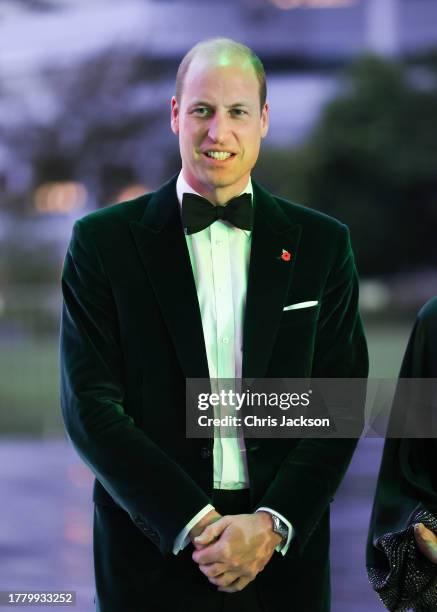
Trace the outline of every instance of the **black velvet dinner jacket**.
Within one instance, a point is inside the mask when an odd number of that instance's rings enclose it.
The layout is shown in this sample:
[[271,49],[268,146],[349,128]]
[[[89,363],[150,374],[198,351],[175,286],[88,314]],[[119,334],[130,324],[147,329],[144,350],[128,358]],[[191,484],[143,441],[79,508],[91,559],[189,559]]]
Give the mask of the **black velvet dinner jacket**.
[[[212,497],[212,440],[185,438],[185,380],[189,377],[209,377],[199,306],[176,194],[176,176],[155,192],[90,213],[75,223],[62,274],[63,307],[61,331],[61,406],[66,430],[77,452],[95,474],[93,501],[120,506],[163,554],[170,554],[175,536]],[[337,220],[270,194],[254,182],[254,218],[243,336],[243,377],[367,377],[368,368],[367,348],[358,309],[358,281],[347,228]],[[287,555],[302,555],[314,529],[327,511],[354,451],[356,440],[344,439],[246,439],[252,504],[268,506],[283,514],[295,528],[295,537]],[[319,301],[315,307],[284,311],[284,306],[307,301]],[[283,249],[292,255],[288,262],[281,258]]]

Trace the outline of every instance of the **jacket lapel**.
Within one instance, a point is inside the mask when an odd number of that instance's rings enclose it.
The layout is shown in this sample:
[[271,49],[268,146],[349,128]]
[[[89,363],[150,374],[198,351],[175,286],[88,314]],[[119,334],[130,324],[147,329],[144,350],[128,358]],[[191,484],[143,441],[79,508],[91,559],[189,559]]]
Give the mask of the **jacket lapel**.
[[209,376],[202,324],[196,289],[184,233],[181,221],[179,204],[176,193],[176,175],[154,193],[148,204],[140,222],[131,222],[130,226],[141,258],[153,288],[175,346],[182,370],[186,378],[208,378]]
[[[271,354],[276,338],[295,263],[302,226],[292,224],[271,195],[254,182],[254,226],[253,230],[243,336],[243,378],[261,378],[265,376]],[[283,249],[292,255],[289,261],[281,259]]]

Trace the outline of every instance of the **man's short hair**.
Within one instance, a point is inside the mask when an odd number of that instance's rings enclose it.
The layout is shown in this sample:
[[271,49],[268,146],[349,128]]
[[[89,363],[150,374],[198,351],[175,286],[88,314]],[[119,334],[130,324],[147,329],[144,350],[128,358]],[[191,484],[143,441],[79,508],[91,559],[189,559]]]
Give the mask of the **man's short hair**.
[[267,91],[265,69],[259,57],[247,46],[228,38],[218,37],[201,41],[191,48],[183,58],[179,65],[176,77],[175,96],[179,105],[182,96],[185,77],[189,67],[193,59],[197,54],[202,52],[210,54],[215,52],[226,51],[236,55],[239,55],[250,62],[255,72],[259,84],[260,104],[261,111],[266,101]]

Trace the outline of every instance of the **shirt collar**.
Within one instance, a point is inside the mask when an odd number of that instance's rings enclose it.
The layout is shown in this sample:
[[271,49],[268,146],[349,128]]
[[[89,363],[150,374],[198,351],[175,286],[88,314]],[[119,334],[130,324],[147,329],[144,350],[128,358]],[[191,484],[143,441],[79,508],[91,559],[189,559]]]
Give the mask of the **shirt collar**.
[[[177,197],[179,202],[180,207],[182,207],[183,193],[192,193],[197,195],[201,195],[192,188],[185,179],[181,170],[178,177],[177,181],[176,186]],[[253,188],[250,175],[248,182],[245,188],[237,195],[241,195],[244,193],[249,193],[251,196],[252,206],[253,204]],[[251,235],[251,230],[241,230],[247,236]]]

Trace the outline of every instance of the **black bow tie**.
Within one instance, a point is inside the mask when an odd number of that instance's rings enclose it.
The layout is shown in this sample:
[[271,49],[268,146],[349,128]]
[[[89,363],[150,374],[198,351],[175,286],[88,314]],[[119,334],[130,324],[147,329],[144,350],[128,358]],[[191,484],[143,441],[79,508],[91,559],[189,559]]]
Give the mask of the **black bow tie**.
[[224,205],[219,205],[215,206],[206,199],[196,194],[190,193],[184,193],[182,205],[182,219],[184,228],[186,234],[192,234],[201,231],[219,219],[225,220],[240,229],[251,230],[253,225],[253,209],[251,201],[251,194],[245,193],[231,199]]

